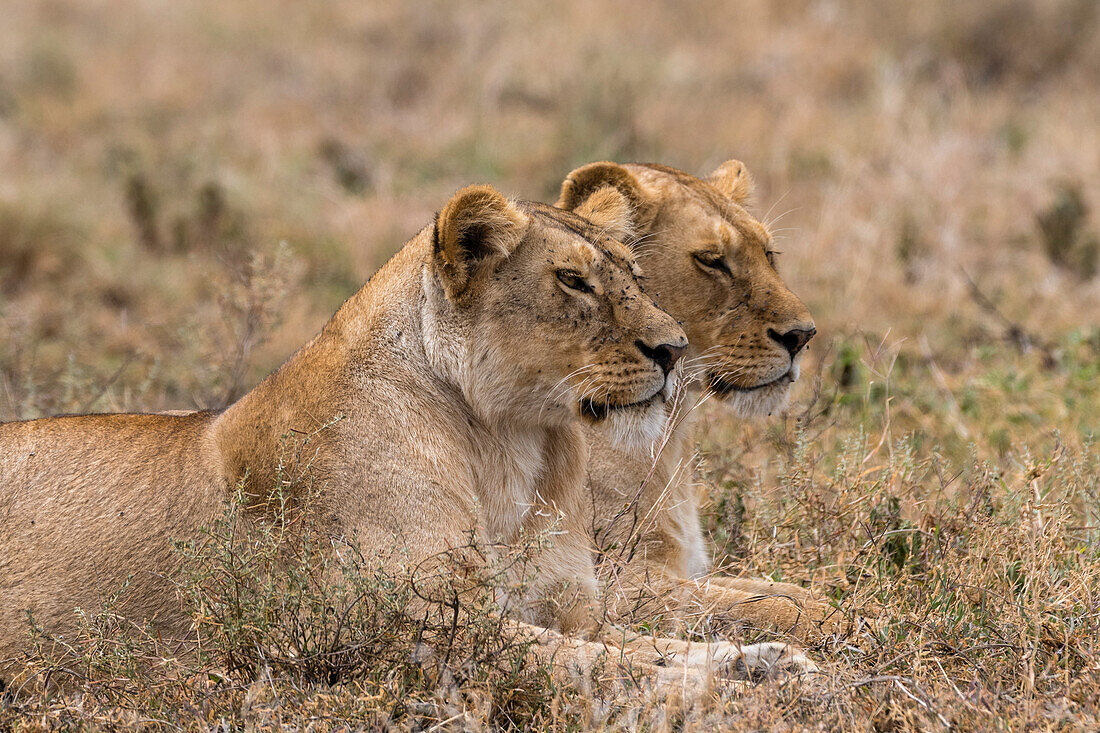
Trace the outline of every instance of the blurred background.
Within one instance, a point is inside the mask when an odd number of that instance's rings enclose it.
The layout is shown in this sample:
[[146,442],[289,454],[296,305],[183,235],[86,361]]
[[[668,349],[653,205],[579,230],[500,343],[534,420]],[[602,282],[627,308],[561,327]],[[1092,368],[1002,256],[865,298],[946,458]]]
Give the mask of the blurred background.
[[[884,3],[807,0],[723,2],[245,2],[241,0],[7,0],[0,38],[0,419],[30,418],[53,412],[222,407],[286,358],[460,186],[485,181],[520,197],[552,202],[570,168],[591,160],[657,161],[703,175],[731,156],[745,160],[759,183],[753,211],[777,232],[780,271],[817,317],[820,334],[810,351],[827,388],[870,396],[890,367],[909,370],[944,411],[948,439],[961,448],[986,424],[969,403],[1002,399],[1032,372],[1045,381],[1033,405],[1004,404],[1011,417],[991,451],[1057,426],[1091,435],[1100,418],[1074,407],[1095,394],[1100,280],[1097,276],[1100,187],[1100,12],[1094,0]],[[912,402],[912,429],[919,429],[923,407]]]

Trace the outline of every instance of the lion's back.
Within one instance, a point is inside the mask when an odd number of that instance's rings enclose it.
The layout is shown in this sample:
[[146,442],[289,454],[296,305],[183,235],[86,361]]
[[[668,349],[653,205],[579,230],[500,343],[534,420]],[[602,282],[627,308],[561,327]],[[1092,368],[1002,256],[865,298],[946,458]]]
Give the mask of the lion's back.
[[[0,652],[27,633],[27,611],[53,632],[71,627],[74,606],[97,607],[102,596],[115,594],[130,577],[128,592],[141,616],[150,617],[166,612],[160,607],[143,608],[141,599],[158,596],[147,592],[150,585],[166,582],[157,569],[172,563],[172,539],[187,539],[217,509],[224,495],[217,458],[207,437],[211,413],[196,413],[184,416],[146,415],[107,415],[73,416],[0,424]],[[53,601],[59,597],[70,600],[61,607]]]

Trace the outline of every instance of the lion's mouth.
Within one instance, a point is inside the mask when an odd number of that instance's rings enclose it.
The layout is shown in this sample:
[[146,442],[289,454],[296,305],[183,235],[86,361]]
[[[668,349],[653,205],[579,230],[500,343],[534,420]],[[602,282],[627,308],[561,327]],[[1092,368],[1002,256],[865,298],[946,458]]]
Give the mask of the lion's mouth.
[[713,374],[709,375],[707,380],[709,388],[720,396],[724,397],[734,392],[745,393],[749,393],[786,383],[790,383],[794,381],[791,370],[789,370],[777,378],[761,384],[749,387],[741,387],[727,381],[717,374]]
[[582,416],[597,422],[606,419],[610,413],[635,408],[649,407],[659,399],[663,399],[662,390],[659,390],[647,398],[638,401],[627,403],[613,403],[605,401],[595,401],[591,399],[585,398],[580,401],[580,411]]

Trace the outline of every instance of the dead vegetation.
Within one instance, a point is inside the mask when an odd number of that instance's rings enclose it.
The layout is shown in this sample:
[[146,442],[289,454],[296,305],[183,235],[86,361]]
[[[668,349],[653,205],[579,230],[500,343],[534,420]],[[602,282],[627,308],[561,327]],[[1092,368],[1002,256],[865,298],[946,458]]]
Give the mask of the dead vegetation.
[[335,563],[322,533],[313,533],[292,508],[283,505],[259,523],[238,498],[201,541],[180,546],[181,569],[177,577],[181,601],[195,619],[196,640],[168,641],[153,627],[127,619],[122,608],[125,588],[98,609],[80,609],[78,634],[66,639],[51,637],[28,625],[34,644],[30,653],[14,661],[20,670],[4,694],[0,725],[85,726],[164,728],[268,727],[301,726],[323,720],[372,729],[381,726],[427,727],[445,720],[475,719],[488,726],[522,729],[546,716],[555,692],[549,669],[503,621],[491,593],[503,568],[530,559],[520,551],[478,573],[456,553],[438,558],[439,563],[405,570],[383,569],[379,558],[364,558],[351,546],[340,548],[347,562]]

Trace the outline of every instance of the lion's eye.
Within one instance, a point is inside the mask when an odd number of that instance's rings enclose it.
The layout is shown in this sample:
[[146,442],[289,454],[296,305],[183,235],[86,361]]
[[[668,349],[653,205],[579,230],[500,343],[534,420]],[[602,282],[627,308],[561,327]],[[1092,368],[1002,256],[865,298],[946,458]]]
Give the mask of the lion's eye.
[[697,263],[706,268],[730,274],[730,269],[724,258],[720,254],[705,251],[693,253],[693,257]]
[[559,281],[566,287],[573,290],[584,293],[589,293],[594,292],[592,288],[584,279],[580,274],[574,271],[560,270],[556,274]]

